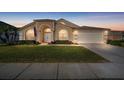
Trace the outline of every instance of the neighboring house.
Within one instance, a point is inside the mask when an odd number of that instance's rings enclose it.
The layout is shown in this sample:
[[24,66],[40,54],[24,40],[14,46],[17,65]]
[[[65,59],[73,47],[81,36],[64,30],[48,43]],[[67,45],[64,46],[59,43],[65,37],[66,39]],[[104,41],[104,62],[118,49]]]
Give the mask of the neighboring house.
[[124,31],[112,30],[110,32],[109,30],[108,39],[109,40],[124,40]]
[[124,32],[122,32],[122,40],[124,40]]
[[55,20],[47,19],[41,19],[37,20],[34,20],[33,22],[26,25],[20,28],[19,35],[19,40],[34,40],[40,43],[49,43],[53,41],[60,40],[66,40],[71,41],[75,43],[106,43],[108,39],[108,34],[110,30],[111,29],[103,28],[95,27],[83,26],[79,26],[75,24],[64,19]]
[[17,30],[17,28],[16,27],[1,21],[0,22],[0,43],[7,43],[14,42],[19,40],[19,36]]

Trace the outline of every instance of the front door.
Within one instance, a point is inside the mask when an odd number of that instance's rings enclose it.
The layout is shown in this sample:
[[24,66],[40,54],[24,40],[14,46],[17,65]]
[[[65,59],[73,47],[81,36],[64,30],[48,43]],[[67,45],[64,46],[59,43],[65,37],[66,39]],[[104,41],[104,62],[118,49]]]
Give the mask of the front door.
[[44,42],[49,43],[52,41],[52,37],[50,32],[48,33],[44,33]]

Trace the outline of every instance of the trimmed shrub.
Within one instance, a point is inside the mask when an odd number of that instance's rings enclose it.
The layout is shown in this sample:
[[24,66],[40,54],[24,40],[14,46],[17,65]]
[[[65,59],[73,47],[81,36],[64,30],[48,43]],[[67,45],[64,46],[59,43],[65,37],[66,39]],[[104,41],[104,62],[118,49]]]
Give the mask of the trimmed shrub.
[[71,41],[67,40],[57,40],[53,42],[50,43],[55,44],[73,44]]
[[124,44],[124,40],[108,40],[107,43],[108,44],[120,46],[122,45],[123,42]]
[[28,45],[35,44],[39,44],[41,43],[34,41],[36,40],[22,40],[18,41],[18,44],[21,45],[26,45],[24,44]]
[[122,46],[124,47],[124,42],[122,42],[121,45]]

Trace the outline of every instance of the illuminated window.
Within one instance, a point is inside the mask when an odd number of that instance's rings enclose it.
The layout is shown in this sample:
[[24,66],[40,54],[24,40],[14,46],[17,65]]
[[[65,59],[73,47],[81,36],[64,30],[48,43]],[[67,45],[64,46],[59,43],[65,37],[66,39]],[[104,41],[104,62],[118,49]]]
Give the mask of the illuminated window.
[[59,33],[59,40],[68,40],[68,34],[67,30],[60,30]]
[[26,39],[29,40],[34,40],[34,31],[35,30],[31,29],[27,31],[26,34]]
[[43,31],[46,32],[51,32],[51,29],[49,28],[47,28]]
[[59,22],[64,25],[66,24],[63,22]]

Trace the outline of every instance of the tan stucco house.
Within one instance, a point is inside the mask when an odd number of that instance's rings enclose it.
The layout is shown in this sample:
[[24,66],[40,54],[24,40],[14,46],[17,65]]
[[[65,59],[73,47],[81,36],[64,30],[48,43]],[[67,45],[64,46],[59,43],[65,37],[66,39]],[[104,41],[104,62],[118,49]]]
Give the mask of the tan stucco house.
[[108,34],[108,31],[110,31],[110,29],[104,28],[95,27],[83,26],[79,26],[71,22],[64,19],[55,20],[49,19],[40,19],[38,20],[34,20],[33,22],[26,25],[20,28],[19,35],[19,40],[34,40],[40,43],[49,43],[53,41],[60,40],[66,40],[71,41],[75,43],[106,43]]

